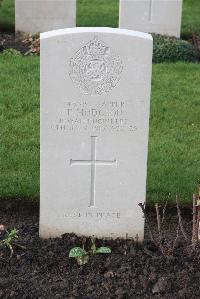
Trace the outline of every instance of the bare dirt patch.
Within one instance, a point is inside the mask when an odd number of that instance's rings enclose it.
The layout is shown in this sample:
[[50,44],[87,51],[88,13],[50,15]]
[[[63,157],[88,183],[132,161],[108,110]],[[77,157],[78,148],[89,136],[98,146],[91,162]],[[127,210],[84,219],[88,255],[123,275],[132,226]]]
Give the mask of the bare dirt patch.
[[[166,258],[162,256],[158,250],[150,240],[147,231],[144,244],[138,244],[131,240],[97,240],[97,246],[108,246],[112,249],[112,253],[107,255],[93,255],[85,266],[78,266],[75,260],[68,258],[69,250],[73,247],[82,245],[83,239],[73,234],[67,234],[62,237],[51,240],[41,240],[38,235],[38,218],[39,210],[37,204],[12,203],[0,203],[0,224],[6,225],[7,229],[16,227],[19,231],[18,243],[27,248],[14,247],[13,257],[9,260],[9,252],[4,249],[0,248],[0,299],[16,298],[53,298],[82,298],[155,298],[170,299],[177,298],[200,298],[200,253],[199,248],[189,257],[183,240],[179,238],[173,257]],[[170,211],[170,215],[166,219],[163,232],[169,240],[174,238],[177,221],[177,215]],[[191,231],[191,211],[187,210],[183,216],[186,231]],[[150,218],[156,234],[156,227],[155,214],[150,212]],[[86,247],[90,247],[90,240],[86,239]]]

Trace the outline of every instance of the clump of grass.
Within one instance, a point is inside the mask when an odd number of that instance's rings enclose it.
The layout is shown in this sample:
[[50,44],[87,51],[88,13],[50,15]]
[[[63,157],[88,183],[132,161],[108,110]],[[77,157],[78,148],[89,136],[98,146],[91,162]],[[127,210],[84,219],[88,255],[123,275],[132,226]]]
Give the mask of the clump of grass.
[[20,52],[17,50],[13,48],[9,48],[9,49],[4,50],[2,54],[0,55],[9,56],[21,56],[22,55],[21,52]]

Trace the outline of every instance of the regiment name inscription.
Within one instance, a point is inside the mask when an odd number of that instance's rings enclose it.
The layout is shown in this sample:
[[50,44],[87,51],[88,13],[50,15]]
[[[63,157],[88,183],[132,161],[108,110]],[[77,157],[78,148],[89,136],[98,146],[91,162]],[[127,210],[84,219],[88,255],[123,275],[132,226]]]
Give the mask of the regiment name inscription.
[[84,101],[64,101],[62,112],[61,110],[60,115],[51,126],[53,130],[54,129],[58,131],[76,131],[81,132],[85,131],[102,132],[110,131],[113,132],[124,131],[128,131],[133,132],[137,130],[137,125],[133,124],[126,113],[127,109],[126,105],[124,101],[102,101],[97,104]]

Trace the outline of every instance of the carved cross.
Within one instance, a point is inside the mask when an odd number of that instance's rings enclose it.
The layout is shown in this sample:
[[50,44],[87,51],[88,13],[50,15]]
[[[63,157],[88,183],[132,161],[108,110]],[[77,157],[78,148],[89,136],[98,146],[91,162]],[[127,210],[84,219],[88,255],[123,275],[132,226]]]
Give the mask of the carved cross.
[[101,166],[116,165],[117,162],[116,159],[112,160],[97,160],[96,157],[96,142],[98,137],[96,136],[91,136],[91,159],[89,160],[76,160],[70,159],[70,164],[71,166],[76,165],[80,165],[78,166],[85,165],[90,165],[91,167],[91,176],[90,195],[90,200],[89,207],[94,207],[95,205],[95,193],[96,175],[96,166]]
[[149,11],[148,20],[151,21],[152,19],[152,12],[153,4],[153,0],[149,0]]

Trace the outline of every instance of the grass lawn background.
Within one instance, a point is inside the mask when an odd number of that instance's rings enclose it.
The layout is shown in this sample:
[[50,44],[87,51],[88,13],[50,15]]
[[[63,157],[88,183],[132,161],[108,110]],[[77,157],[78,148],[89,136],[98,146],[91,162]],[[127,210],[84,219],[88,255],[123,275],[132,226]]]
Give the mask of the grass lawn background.
[[[199,135],[200,126],[199,117],[200,77],[200,65],[196,64],[179,63],[177,64],[157,64],[153,66],[152,94],[148,170],[148,184],[147,195],[150,202],[165,200],[169,192],[173,198],[178,191],[181,195],[185,203],[190,202],[192,194],[196,189],[200,172],[200,158]],[[39,198],[39,57],[28,57],[0,55],[0,124],[1,132],[0,155],[0,198],[34,199]]]
[[[172,199],[178,191],[181,195],[185,203],[190,202],[192,194],[196,189],[200,175],[200,162],[199,131],[200,127],[199,116],[200,81],[200,65],[194,64],[179,63],[177,64],[158,64],[153,66],[152,94],[151,107],[150,132],[148,170],[148,178],[147,195],[149,202],[164,201],[170,192]],[[0,137],[0,199],[10,198],[25,199],[39,199],[39,57],[17,57],[0,55],[0,126],[1,130]],[[118,27],[118,0],[77,0],[77,26],[103,26]],[[200,0],[184,0],[182,24],[182,36],[186,37],[191,36],[192,32],[200,33]],[[14,30],[14,0],[3,0],[3,4],[0,10],[0,26]]]
[[[119,1],[120,0],[77,0],[77,26],[99,26],[118,27]],[[182,28],[181,33],[183,37],[187,37],[192,35],[192,32],[200,33],[200,0],[183,0]],[[3,0],[2,6],[0,9],[0,27],[6,28],[14,30],[14,0]]]

